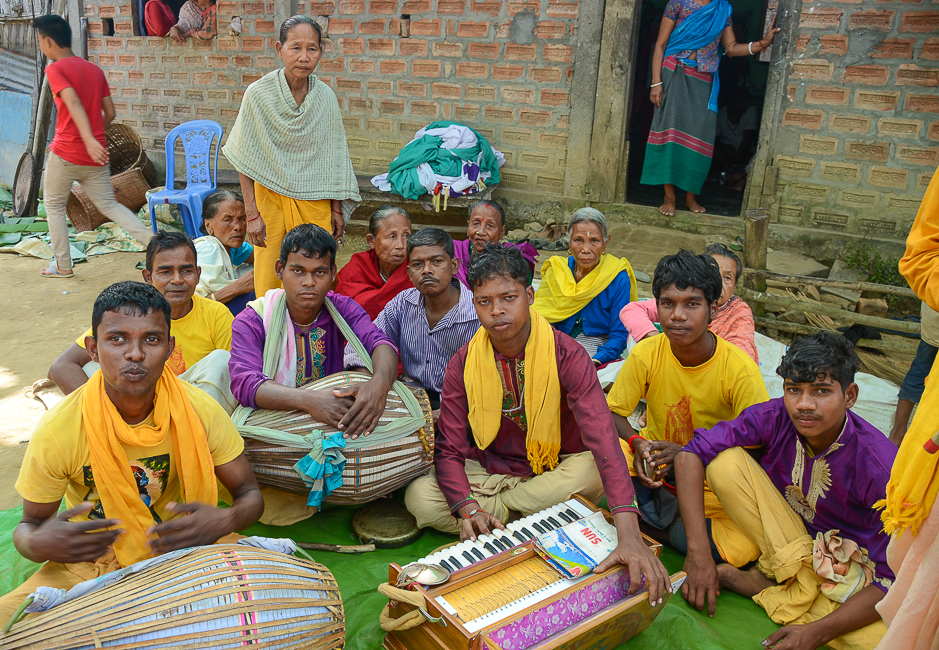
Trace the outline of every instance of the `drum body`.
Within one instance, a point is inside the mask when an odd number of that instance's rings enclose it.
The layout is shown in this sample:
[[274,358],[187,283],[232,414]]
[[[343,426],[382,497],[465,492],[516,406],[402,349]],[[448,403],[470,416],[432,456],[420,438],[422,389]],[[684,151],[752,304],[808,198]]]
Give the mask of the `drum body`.
[[344,615],[338,584],[325,566],[289,555],[243,545],[220,544],[196,548],[184,555],[134,573],[108,585],[20,621],[0,641],[3,649],[72,650],[99,648],[149,650],[177,648],[186,650],[203,649],[223,650],[253,646],[276,649],[340,650],[345,644]]
[[[392,492],[429,471],[433,465],[434,443],[433,416],[426,393],[421,389],[408,387],[419,403],[424,417],[424,426],[410,434],[388,443],[340,450],[347,461],[342,475],[344,483],[325,498],[325,502],[340,504],[363,504]],[[245,443],[245,454],[260,484],[288,492],[305,495],[311,490],[292,467],[308,453],[306,449],[278,445],[256,439],[244,433]],[[306,413],[296,411],[280,413],[258,409],[247,418],[246,425],[259,424],[299,436],[306,435],[312,428],[320,429],[329,434],[339,430],[317,422]],[[315,382],[305,388],[315,390],[341,388],[370,378],[362,373],[345,372]],[[393,390],[387,397],[386,411],[379,422],[383,423],[409,414],[401,398]]]

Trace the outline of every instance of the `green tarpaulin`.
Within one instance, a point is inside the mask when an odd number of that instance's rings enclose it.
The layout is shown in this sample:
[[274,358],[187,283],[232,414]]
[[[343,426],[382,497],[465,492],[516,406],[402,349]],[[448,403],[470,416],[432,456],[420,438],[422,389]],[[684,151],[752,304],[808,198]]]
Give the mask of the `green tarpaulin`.
[[[761,648],[760,642],[778,628],[753,601],[725,591],[719,598],[716,616],[712,619],[687,605],[679,595],[674,597],[649,629],[621,646],[620,650],[637,650],[641,648],[713,650],[740,650]],[[399,550],[381,550],[361,555],[313,552],[313,557],[332,571],[340,586],[345,610],[348,650],[378,650],[385,635],[378,625],[379,614],[387,600],[375,591],[379,583],[387,581],[389,562],[405,564],[423,557],[438,547],[454,541],[454,537],[428,530],[414,544]],[[351,520],[357,507],[325,505],[324,510],[310,519],[288,527],[274,527],[257,524],[248,529],[244,534],[274,537],[289,537],[297,541],[337,544],[358,544],[352,533]],[[0,573],[0,593],[5,593],[19,584],[39,567],[19,556],[12,544],[12,533],[20,518],[21,509],[0,511],[0,564],[5,570]],[[682,570],[683,557],[666,548],[662,558],[666,568],[672,573]]]

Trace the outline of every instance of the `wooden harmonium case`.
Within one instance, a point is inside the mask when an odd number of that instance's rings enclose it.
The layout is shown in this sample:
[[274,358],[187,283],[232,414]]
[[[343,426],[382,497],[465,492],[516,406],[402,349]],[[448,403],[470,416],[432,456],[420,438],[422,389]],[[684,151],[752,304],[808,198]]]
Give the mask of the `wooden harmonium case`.
[[[386,650],[546,650],[616,647],[647,628],[669,600],[670,594],[664,594],[662,605],[650,608],[647,589],[642,589],[632,596],[626,594],[630,584],[628,568],[618,565],[600,575],[591,573],[573,580],[565,579],[532,549],[533,535],[577,520],[599,510],[577,494],[573,499],[515,522],[489,536],[481,536],[477,542],[464,542],[442,549],[418,562],[453,566],[455,560],[460,565],[443,584],[431,587],[414,584],[411,588],[423,595],[427,603],[426,614],[440,622],[426,621],[418,626],[388,633],[383,645]],[[416,608],[399,602],[389,613],[397,619]],[[402,567],[390,564],[389,583],[395,585]],[[643,535],[644,540],[658,557],[661,553],[661,545]],[[673,591],[684,581],[684,572],[671,576]],[[608,520],[612,521],[610,513],[603,511]]]

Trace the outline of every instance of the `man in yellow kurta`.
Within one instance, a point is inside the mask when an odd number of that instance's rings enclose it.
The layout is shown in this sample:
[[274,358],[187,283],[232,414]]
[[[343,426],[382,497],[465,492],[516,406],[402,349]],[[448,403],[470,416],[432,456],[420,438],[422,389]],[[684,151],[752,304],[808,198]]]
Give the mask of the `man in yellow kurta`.
[[[939,435],[936,431],[939,420],[939,373],[934,365],[926,381],[926,387],[914,419],[899,449],[886,490],[886,506],[882,516],[886,531],[892,538],[887,550],[888,563],[896,574],[896,580],[877,608],[889,628],[879,645],[878,650],[934,650],[939,647],[939,582],[935,579],[939,571],[939,510],[936,506],[936,498],[939,493]],[[907,249],[898,267],[910,286],[929,307],[939,311],[939,175],[935,173],[907,240]]]
[[[201,276],[194,244],[185,233],[162,230],[151,238],[146,251],[146,267],[143,273],[144,281],[154,286],[171,305],[172,325],[176,344],[166,366],[183,380],[202,389],[231,413],[237,404],[231,394],[228,366],[233,316],[226,305],[194,294]],[[69,394],[85,383],[97,368],[86,348],[85,341],[93,335],[90,328],[54,362],[48,376],[64,393]]]
[[[684,552],[688,549],[684,529],[678,515],[678,500],[674,493],[673,463],[676,453],[693,438],[695,428],[708,428],[721,421],[733,419],[749,406],[769,400],[758,366],[746,353],[712,333],[707,327],[715,315],[722,287],[719,267],[712,257],[683,250],[661,259],[654,271],[653,289],[664,334],[644,339],[632,349],[608,396],[608,403],[629,461],[646,533]],[[707,490],[705,503],[714,560],[740,566],[758,558],[759,551],[727,516],[714,494]],[[647,426],[637,435],[626,418],[632,414],[641,398],[647,401]]]
[[[256,522],[264,508],[257,482],[243,453],[244,443],[224,410],[203,392],[177,378],[166,365],[176,343],[170,332],[170,304],[153,286],[124,281],[106,288],[95,302],[92,320],[93,336],[86,341],[91,358],[101,366],[89,380],[46,413],[34,431],[15,487],[23,498],[23,516],[13,535],[15,547],[28,560],[45,563],[35,575],[0,600],[0,619],[4,624],[37,586],[65,588],[171,550],[213,543]],[[233,496],[232,508],[217,509],[217,478]],[[63,496],[68,510],[57,515]]]

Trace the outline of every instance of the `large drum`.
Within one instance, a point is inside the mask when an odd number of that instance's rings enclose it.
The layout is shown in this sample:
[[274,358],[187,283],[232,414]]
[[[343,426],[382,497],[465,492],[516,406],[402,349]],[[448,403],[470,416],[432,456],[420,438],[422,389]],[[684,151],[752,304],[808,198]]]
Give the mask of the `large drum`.
[[0,638],[0,649],[88,650],[104,647],[121,650],[200,649],[222,650],[249,647],[272,649],[340,650],[345,642],[343,607],[337,582],[325,566],[284,553],[238,544],[217,544],[174,553],[164,562],[149,560],[72,588],[62,603],[17,622],[8,633]]
[[[347,441],[341,451],[346,461],[341,484],[324,499],[327,503],[348,504],[366,503],[396,490],[429,471],[433,464],[434,444],[434,427],[430,404],[425,391],[396,382],[387,397],[386,409],[374,434]],[[300,411],[277,411],[260,409],[252,412],[240,429],[245,440],[245,454],[260,484],[293,493],[307,495],[311,488],[293,467],[309,453],[309,446],[301,444],[311,432],[316,431],[319,437],[328,437],[339,432],[337,428],[317,421],[308,414]],[[370,380],[370,376],[360,372],[343,372],[315,381],[303,388],[311,390],[338,389]],[[248,432],[250,426],[277,430],[294,442],[273,443],[270,439],[255,436]],[[375,443],[381,430],[397,427],[406,422],[412,422],[390,440]]]

